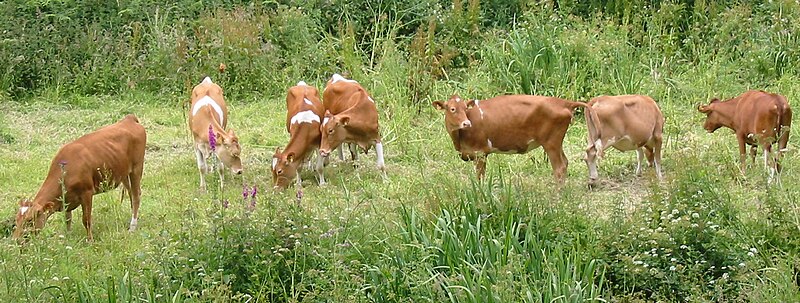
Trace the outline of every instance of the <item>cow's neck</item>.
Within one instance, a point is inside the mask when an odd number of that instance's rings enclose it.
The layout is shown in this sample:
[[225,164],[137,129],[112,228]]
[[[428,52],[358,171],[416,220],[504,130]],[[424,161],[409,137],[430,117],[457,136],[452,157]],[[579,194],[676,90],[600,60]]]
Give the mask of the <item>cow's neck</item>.
[[34,205],[38,205],[43,206],[46,202],[51,202],[55,203],[54,209],[58,210],[62,208],[62,201],[66,193],[64,191],[66,187],[62,187],[61,175],[53,176],[51,175],[46,178],[39,190],[35,196],[33,201]]
[[292,152],[296,155],[296,161],[302,161],[307,156],[307,152],[311,150],[310,146],[315,146],[314,142],[318,147],[319,141],[319,137],[313,138],[316,136],[305,134],[301,134],[298,130],[298,132],[292,134],[289,142],[283,151],[283,155]]

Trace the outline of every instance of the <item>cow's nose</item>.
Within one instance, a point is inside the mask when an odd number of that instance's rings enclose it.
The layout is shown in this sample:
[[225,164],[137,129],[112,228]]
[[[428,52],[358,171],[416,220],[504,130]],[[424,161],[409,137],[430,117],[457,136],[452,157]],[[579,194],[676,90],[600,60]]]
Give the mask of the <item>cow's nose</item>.
[[239,170],[234,170],[234,173],[237,175],[241,175],[243,170],[241,169],[237,169]]
[[327,157],[329,155],[329,151],[325,150],[320,150],[320,155],[323,157]]
[[462,128],[466,128],[471,127],[471,122],[470,120],[466,120],[462,122],[461,125]]

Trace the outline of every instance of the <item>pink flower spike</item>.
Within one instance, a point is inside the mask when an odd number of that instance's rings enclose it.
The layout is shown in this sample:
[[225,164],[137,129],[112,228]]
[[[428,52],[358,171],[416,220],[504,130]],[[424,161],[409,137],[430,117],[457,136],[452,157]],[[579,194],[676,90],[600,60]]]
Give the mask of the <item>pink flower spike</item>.
[[246,198],[250,195],[250,191],[247,185],[243,185],[243,189],[242,193],[243,199],[248,199]]
[[255,199],[257,194],[257,187],[255,184],[252,188],[251,197],[253,199]]
[[209,126],[209,133],[208,131],[209,139],[209,143],[211,151],[214,152],[216,148],[216,136],[213,130],[213,128],[211,124]]

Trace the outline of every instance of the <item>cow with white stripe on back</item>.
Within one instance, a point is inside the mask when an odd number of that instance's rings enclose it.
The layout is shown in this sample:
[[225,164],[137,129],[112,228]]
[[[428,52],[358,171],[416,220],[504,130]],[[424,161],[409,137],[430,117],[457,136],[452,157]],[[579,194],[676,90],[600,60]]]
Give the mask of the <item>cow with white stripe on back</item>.
[[[240,155],[241,149],[238,138],[232,130],[227,130],[227,124],[229,119],[228,112],[221,87],[213,82],[209,77],[205,77],[201,83],[194,87],[192,92],[190,114],[188,123],[194,139],[198,167],[200,171],[200,186],[204,191],[206,187],[204,176],[210,170],[206,162],[212,152],[215,153],[223,166],[219,168],[220,178],[223,173],[223,167],[228,168],[235,174],[241,174],[243,170]],[[210,139],[213,139],[214,145],[210,145]]]
[[[325,110],[317,89],[301,81],[297,85],[289,88],[286,99],[287,113],[286,125],[290,138],[284,150],[277,148],[273,157],[272,167],[273,185],[275,189],[285,189],[294,179],[299,190],[302,181],[299,172],[302,163],[311,155],[313,151],[319,148],[321,138],[320,131],[321,117]],[[320,185],[325,184],[323,173],[324,159],[321,155],[316,162],[316,170]]]

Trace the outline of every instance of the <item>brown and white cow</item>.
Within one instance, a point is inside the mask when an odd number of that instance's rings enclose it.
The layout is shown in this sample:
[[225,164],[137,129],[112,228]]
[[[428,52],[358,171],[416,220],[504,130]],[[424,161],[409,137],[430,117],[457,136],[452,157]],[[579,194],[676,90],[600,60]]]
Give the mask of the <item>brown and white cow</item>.
[[[241,174],[243,170],[240,155],[241,149],[238,138],[232,130],[226,130],[229,119],[228,112],[221,87],[213,82],[209,77],[205,77],[203,81],[192,89],[191,106],[188,123],[194,139],[197,162],[200,173],[200,188],[205,190],[206,186],[204,175],[210,170],[207,165],[206,160],[210,157],[212,150],[210,143],[210,135],[213,134],[215,144],[213,151],[223,166],[231,169],[233,174]],[[219,172],[221,179],[223,175],[223,167],[219,167]]]
[[[273,157],[272,168],[274,188],[285,189],[295,178],[297,187],[301,187],[301,180],[299,172],[301,165],[311,154],[315,150],[319,148],[321,137],[320,132],[321,118],[324,114],[325,110],[317,89],[302,81],[289,89],[286,97],[287,115],[286,126],[290,136],[289,142],[283,151],[277,148]],[[315,168],[321,185],[325,184],[323,173],[324,157],[318,156]]]
[[72,210],[81,205],[83,217],[83,224],[87,231],[87,240],[93,241],[91,218],[93,195],[116,188],[121,184],[128,193],[131,201],[132,218],[129,227],[129,231],[134,231],[137,225],[141,193],[141,181],[143,170],[146,140],[145,130],[134,115],[128,115],[120,121],[83,136],[61,147],[51,162],[48,174],[32,201],[23,200],[20,204],[20,208],[16,216],[16,226],[13,234],[13,238],[19,238],[32,223],[35,232],[42,229],[50,215],[57,211],[66,210],[67,228],[71,229]]
[[339,148],[342,143],[353,143],[359,146],[365,153],[374,145],[377,155],[377,167],[385,172],[383,149],[379,132],[378,115],[377,109],[374,101],[360,84],[354,80],[346,79],[338,74],[334,74],[327,84],[323,92],[323,101],[326,111],[321,128],[322,137],[320,147],[320,154],[326,158],[333,149]]
[[[787,148],[791,123],[792,112],[787,100],[784,96],[760,91],[750,90],[737,97],[723,102],[715,98],[707,105],[699,105],[697,110],[708,115],[703,127],[710,133],[724,126],[734,130],[738,142],[740,157],[740,168],[744,172],[746,155],[746,145],[750,145],[751,156],[754,160],[758,145],[763,146],[765,167],[771,167],[771,177],[775,171],[780,172],[781,168],[779,163],[783,153]],[[772,145],[777,142],[778,146],[777,155],[772,158]]]
[[563,140],[573,116],[574,109],[585,104],[551,97],[524,95],[505,95],[483,100],[463,100],[457,95],[452,95],[448,101],[433,101],[433,107],[444,112],[446,129],[451,138],[456,150],[461,153],[462,160],[475,162],[478,179],[484,177],[487,155],[493,153],[523,154],[538,147],[542,146],[550,161],[555,178],[562,183],[569,163],[562,149]]
[[649,163],[654,166],[658,178],[662,179],[661,159],[662,135],[665,119],[655,101],[651,97],[640,95],[624,95],[620,96],[602,96],[594,98],[587,103],[588,107],[585,116],[588,129],[588,147],[586,151],[586,160],[589,171],[589,184],[593,184],[598,178],[597,166],[598,158],[602,158],[606,149],[613,147],[620,151],[627,151],[636,150],[638,158],[636,174],[640,176],[642,169],[642,161],[646,154]]

